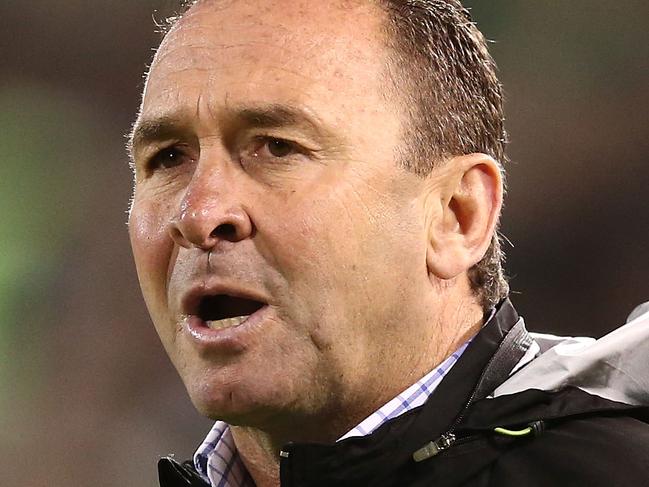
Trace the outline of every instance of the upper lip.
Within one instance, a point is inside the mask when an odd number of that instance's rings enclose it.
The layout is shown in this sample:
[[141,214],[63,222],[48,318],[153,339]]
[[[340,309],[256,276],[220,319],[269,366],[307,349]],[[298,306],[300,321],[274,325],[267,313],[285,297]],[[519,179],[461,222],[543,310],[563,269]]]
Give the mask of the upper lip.
[[204,297],[209,296],[224,295],[256,301],[264,304],[268,304],[268,299],[260,294],[253,291],[234,286],[230,286],[223,284],[213,284],[201,283],[190,288],[181,298],[181,309],[184,315],[197,315],[201,301]]

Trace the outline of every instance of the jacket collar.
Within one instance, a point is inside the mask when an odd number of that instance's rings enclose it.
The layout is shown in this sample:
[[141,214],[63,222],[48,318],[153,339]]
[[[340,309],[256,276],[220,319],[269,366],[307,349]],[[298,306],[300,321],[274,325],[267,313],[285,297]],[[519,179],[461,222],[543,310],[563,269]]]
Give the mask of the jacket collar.
[[426,404],[386,423],[369,436],[349,439],[331,445],[315,444],[289,444],[283,449],[281,468],[282,485],[343,485],[340,479],[344,479],[344,485],[365,485],[368,478],[376,478],[378,470],[385,469],[387,475],[412,461],[412,454],[425,444],[450,431],[461,422],[464,412],[472,402],[485,396],[505,380],[533,342],[508,298],[500,304],[495,315],[478,334]]

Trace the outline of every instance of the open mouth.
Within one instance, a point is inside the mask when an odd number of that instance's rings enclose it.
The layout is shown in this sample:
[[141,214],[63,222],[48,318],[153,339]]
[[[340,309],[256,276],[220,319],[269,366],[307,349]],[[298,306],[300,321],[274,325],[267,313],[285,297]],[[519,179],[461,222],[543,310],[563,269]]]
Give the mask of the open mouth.
[[259,302],[254,300],[221,294],[222,295],[205,296],[200,299],[196,315],[211,329],[221,329],[233,327],[240,325],[251,315],[263,307],[265,303]]

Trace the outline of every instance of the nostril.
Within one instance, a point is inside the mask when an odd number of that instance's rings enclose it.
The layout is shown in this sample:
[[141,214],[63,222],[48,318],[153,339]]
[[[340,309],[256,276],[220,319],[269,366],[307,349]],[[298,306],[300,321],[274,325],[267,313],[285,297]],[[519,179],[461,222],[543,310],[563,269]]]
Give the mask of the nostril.
[[232,239],[236,237],[236,229],[234,225],[229,223],[224,223],[226,224],[221,224],[216,227],[210,234],[211,237],[216,238],[228,239],[228,240]]

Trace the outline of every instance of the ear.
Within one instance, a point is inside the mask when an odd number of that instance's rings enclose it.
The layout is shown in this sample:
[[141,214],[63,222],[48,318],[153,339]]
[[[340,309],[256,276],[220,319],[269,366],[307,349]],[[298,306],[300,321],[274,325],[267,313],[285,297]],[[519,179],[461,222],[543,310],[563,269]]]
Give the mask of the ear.
[[436,179],[430,186],[434,191],[428,195],[428,244],[426,261],[429,273],[446,280],[452,279],[465,272],[482,259],[488,248],[497,224],[502,204],[503,186],[501,170],[494,159],[484,154],[472,154],[458,157],[446,161],[438,171],[433,171],[429,177]]

